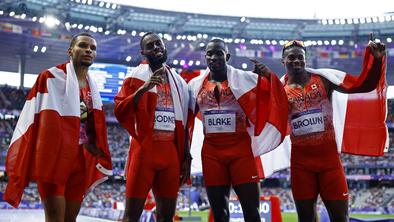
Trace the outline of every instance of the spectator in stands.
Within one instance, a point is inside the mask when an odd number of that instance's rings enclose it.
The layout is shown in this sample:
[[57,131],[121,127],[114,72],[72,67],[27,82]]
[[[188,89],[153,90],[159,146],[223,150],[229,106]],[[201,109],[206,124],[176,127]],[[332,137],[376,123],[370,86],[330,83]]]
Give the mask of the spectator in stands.
[[[284,45],[282,55],[285,68],[287,72],[285,76],[285,89],[287,93],[289,102],[289,122],[291,129],[292,150],[291,155],[291,180],[292,190],[300,222],[308,222],[315,221],[316,203],[318,194],[320,194],[327,208],[331,221],[340,222],[348,221],[348,191],[346,180],[337,149],[336,138],[334,134],[332,96],[334,90],[344,93],[358,93],[369,92],[382,84],[385,73],[384,65],[385,45],[369,41],[366,52],[363,72],[359,78],[349,76],[336,70],[319,69],[315,70],[305,68],[306,60],[306,49],[302,41],[293,40]],[[383,153],[385,136],[381,136],[371,145],[372,149],[380,149],[377,153]],[[357,146],[358,152],[365,152],[360,141]],[[364,135],[371,141],[376,134]],[[336,84],[333,79],[337,76],[341,76]],[[355,139],[361,136],[352,131]],[[379,103],[383,108],[378,110],[386,110],[383,106],[385,97],[383,103]],[[385,132],[384,123],[381,129]],[[376,93],[381,93],[378,88]],[[370,117],[367,121],[373,121]],[[306,122],[311,124],[302,124]]]
[[123,221],[139,221],[148,192],[152,188],[156,201],[157,221],[171,221],[175,213],[176,202],[179,186],[189,178],[190,172],[191,157],[189,151],[187,132],[186,128],[188,98],[186,82],[165,64],[167,56],[166,48],[161,38],[156,33],[148,32],[140,39],[141,54],[146,57],[148,64],[142,64],[135,68],[130,77],[125,80],[120,91],[115,98],[115,115],[119,122],[129,133],[132,137],[126,174],[126,206]]
[[[258,186],[259,178],[252,149],[258,148],[252,146],[251,137],[246,130],[250,125],[248,120],[252,120],[254,125],[256,122],[256,92],[258,76],[254,73],[236,69],[227,64],[230,57],[227,46],[222,39],[213,39],[207,45],[205,52],[206,61],[208,68],[205,73],[189,81],[190,95],[190,113],[194,113],[192,121],[200,112],[204,128],[204,139],[202,147],[202,162],[203,174],[209,200],[215,221],[225,222],[229,220],[229,203],[230,189],[232,185],[240,201],[246,222],[255,222],[260,221],[259,206],[259,190]],[[255,72],[260,74],[262,84],[279,86],[275,94],[281,96],[283,106],[278,109],[283,110],[287,109],[287,98],[276,75],[271,73],[267,68],[256,67]],[[283,116],[284,130],[287,123],[287,111]],[[267,87],[267,98],[273,92]],[[278,132],[276,124],[272,121],[272,127]],[[273,109],[266,112],[274,112],[277,110]],[[265,139],[272,140],[271,136]],[[260,139],[261,144],[265,142]],[[270,140],[271,144],[275,142]]]
[[80,209],[84,194],[94,184],[98,181],[103,181],[106,175],[111,174],[111,165],[110,154],[108,150],[105,120],[101,99],[94,80],[88,73],[88,68],[95,61],[97,44],[93,36],[87,33],[79,33],[72,38],[68,52],[70,62],[58,65],[40,73],[33,87],[28,96],[15,130],[7,156],[6,169],[9,179],[5,192],[4,199],[16,208],[19,204],[24,189],[32,179],[37,182],[38,190],[44,206],[46,222],[59,221],[75,222]]

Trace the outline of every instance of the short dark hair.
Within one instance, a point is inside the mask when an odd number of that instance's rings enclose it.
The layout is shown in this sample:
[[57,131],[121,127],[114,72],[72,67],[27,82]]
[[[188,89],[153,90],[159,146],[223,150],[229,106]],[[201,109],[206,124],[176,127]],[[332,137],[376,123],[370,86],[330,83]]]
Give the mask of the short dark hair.
[[94,37],[90,34],[86,32],[81,32],[83,33],[79,33],[73,36],[72,39],[70,43],[70,47],[73,47],[74,46],[76,42],[78,37],[81,36],[86,36],[94,39]]
[[146,33],[141,37],[140,42],[140,48],[143,49],[143,47],[142,43],[145,37],[152,34],[157,35],[156,33],[152,32],[148,32]]
[[289,49],[294,47],[298,47],[302,49],[306,52],[306,48],[304,42],[299,40],[292,40],[290,41],[285,44],[284,45],[282,51],[282,59],[284,56],[285,51]]
[[213,43],[222,43],[224,46],[224,48],[227,54],[229,51],[227,45],[223,39],[219,38],[213,38],[215,39],[211,39],[208,43],[208,44],[212,42]]

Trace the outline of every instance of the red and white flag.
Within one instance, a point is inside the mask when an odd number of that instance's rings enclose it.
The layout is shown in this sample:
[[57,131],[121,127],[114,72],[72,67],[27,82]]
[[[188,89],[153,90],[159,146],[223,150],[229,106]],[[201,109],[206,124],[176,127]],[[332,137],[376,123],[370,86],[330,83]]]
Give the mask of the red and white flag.
[[[229,87],[249,120],[250,126],[247,130],[252,142],[252,149],[253,153],[256,158],[257,165],[262,174],[263,172],[260,156],[273,150],[281,144],[286,135],[288,113],[287,96],[280,81],[274,73],[271,73],[270,80],[249,71],[243,71],[227,65],[227,76]],[[203,136],[201,121],[194,121],[198,113],[194,113],[198,94],[202,87],[203,82],[210,72],[208,68],[205,73],[195,78],[189,82],[189,121],[191,129],[195,128],[198,130],[191,132],[192,138],[192,145],[191,149],[193,154],[199,154],[202,147]],[[201,165],[198,159],[193,159],[192,168],[193,172],[198,172]],[[201,124],[201,126],[193,126],[196,124]]]
[[[370,92],[366,93],[346,94],[334,91],[332,96],[333,112],[333,117],[336,140],[339,152],[359,155],[376,156],[382,156],[388,148],[388,132],[386,123],[387,111],[387,99],[386,94],[387,90],[386,75],[386,59],[384,56],[381,61],[380,73],[371,73],[378,76],[380,79],[376,88]],[[322,76],[334,84],[344,89],[350,90],[361,86],[366,80],[375,59],[368,48],[365,53],[362,72],[359,76],[354,76],[341,71],[330,69],[307,69],[308,72],[314,73]]]
[[[24,189],[31,181],[40,181],[58,184],[65,184],[74,164],[72,161],[79,151],[80,106],[79,85],[73,65],[69,62],[49,69],[40,73],[35,84],[27,97],[13,135],[6,159],[6,169],[9,179],[3,199],[15,207],[19,205]],[[112,167],[107,140],[105,117],[100,96],[96,85],[92,77],[88,76],[88,81],[92,96],[93,104],[94,125],[96,133],[96,146],[106,155],[98,159],[84,150],[85,161],[87,173],[86,188],[87,192],[99,183],[107,179],[107,175],[112,175]]]
[[[141,97],[137,108],[134,107],[133,98],[134,100],[134,94],[145,82],[149,80],[153,73],[148,64],[139,64],[132,72],[130,77],[126,78],[120,90],[115,98],[115,106],[114,113],[120,124],[128,131],[132,138],[136,140],[135,146],[141,146],[152,143],[151,133],[153,130],[153,124],[157,103],[152,101],[157,101],[157,87],[155,86]],[[188,95],[186,83],[181,76],[176,73],[166,65],[171,92],[174,107],[176,140],[180,162],[181,164],[185,157],[185,130],[187,119]],[[128,165],[126,162],[126,169]]]

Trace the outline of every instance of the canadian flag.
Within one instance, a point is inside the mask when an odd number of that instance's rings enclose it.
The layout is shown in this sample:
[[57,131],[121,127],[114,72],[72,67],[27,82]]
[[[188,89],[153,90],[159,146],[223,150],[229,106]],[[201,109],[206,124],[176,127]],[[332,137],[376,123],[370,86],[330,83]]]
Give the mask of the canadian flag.
[[[273,150],[281,144],[286,135],[288,112],[287,97],[284,91],[282,84],[275,74],[271,73],[269,80],[252,72],[239,70],[227,65],[227,79],[232,92],[248,118],[251,126],[247,129],[252,142],[252,151],[256,158],[256,164],[259,170],[261,179],[265,174],[262,162],[260,156]],[[208,68],[205,73],[195,78],[189,82],[189,126],[191,130],[192,140],[191,151],[194,157],[199,157],[201,152],[203,138],[203,130],[201,120],[195,118],[199,113],[195,113],[197,96],[202,86],[203,82],[210,72]],[[192,173],[196,173],[201,172],[201,158],[194,158],[192,164]]]
[[[3,199],[15,207],[19,205],[24,189],[30,182],[38,180],[58,184],[65,184],[73,165],[73,160],[79,151],[80,105],[79,87],[74,68],[70,61],[44,71],[39,75],[35,84],[29,94],[16,126],[6,158],[6,169],[9,179]],[[93,103],[94,126],[96,134],[96,146],[106,155],[98,159],[84,150],[86,169],[86,193],[97,184],[106,180],[108,175],[112,175],[112,165],[107,140],[105,117],[99,92],[92,77],[88,76],[88,81],[91,92]]]

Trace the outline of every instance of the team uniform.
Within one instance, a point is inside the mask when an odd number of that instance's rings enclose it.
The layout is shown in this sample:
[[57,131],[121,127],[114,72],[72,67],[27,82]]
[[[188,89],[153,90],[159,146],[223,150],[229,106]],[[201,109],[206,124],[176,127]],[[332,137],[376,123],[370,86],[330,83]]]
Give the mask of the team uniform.
[[[364,59],[362,73],[358,76],[354,76],[335,69],[314,69],[306,68],[307,72],[311,73],[311,77],[304,87],[290,86],[287,81],[288,75],[284,75],[284,87],[288,96],[289,124],[291,131],[291,182],[294,199],[299,200],[316,198],[319,193],[324,200],[345,200],[349,198],[345,175],[338,152],[371,156],[379,156],[383,155],[388,143],[387,127],[385,123],[386,115],[386,99],[385,58],[376,61],[367,47]],[[379,82],[371,92],[365,93],[349,94],[333,91],[331,95],[327,95],[327,90],[323,84],[322,77],[340,89],[362,91],[367,80],[374,82],[373,78]]]
[[[263,177],[261,160],[259,156],[276,148],[283,140],[286,134],[287,122],[287,98],[281,83],[275,74],[271,73],[269,80],[254,73],[240,70],[227,65],[227,80],[221,83],[210,82],[208,78],[210,70],[193,79],[189,83],[190,102],[189,107],[189,119],[190,135],[193,135],[192,140],[198,140],[204,136],[202,147],[192,145],[192,149],[201,149],[202,165],[205,184],[209,186],[228,185],[237,185],[245,183],[256,182]],[[203,136],[193,130],[194,123],[199,124],[194,118],[201,116],[203,127]]]
[[126,128],[132,137],[126,169],[126,196],[129,198],[145,198],[152,187],[155,197],[176,198],[179,189],[180,181],[180,165],[184,159],[185,131],[187,112],[186,114],[188,100],[187,93],[187,85],[181,77],[167,68],[167,79],[166,83],[155,87],[141,97],[137,108],[135,109],[133,104],[134,94],[150,77],[152,74],[148,64],[141,64],[123,84],[121,89],[115,99],[115,115],[123,127]]
[[[227,80],[219,84],[213,83],[206,78],[200,91],[197,98],[197,102],[204,126],[204,140],[202,150],[202,164],[205,184],[208,186],[226,185],[231,184],[235,185],[252,182],[258,182],[259,179],[251,147],[251,141],[247,131],[248,121],[245,114],[232,93]],[[214,92],[215,87],[218,87],[220,97],[216,100]]]
[[[37,182],[41,198],[56,195],[64,196],[66,200],[82,201],[84,194],[90,190],[96,185],[106,180],[108,175],[112,175],[112,166],[107,141],[104,111],[102,109],[101,99],[93,79],[88,75],[88,87],[80,90],[73,65],[69,62],[52,68],[41,73],[29,94],[17,124],[7,156],[6,169],[9,176],[9,181],[5,192],[4,199],[16,208],[19,204],[24,189],[32,180]],[[96,158],[84,149],[83,144],[88,140],[95,143],[97,147],[104,153],[104,157]],[[89,124],[85,124],[87,120],[81,120],[81,103],[88,105],[83,108],[84,113],[83,117],[94,116]],[[93,137],[88,138],[88,131],[93,131]]]
[[320,76],[312,74],[309,82],[303,87],[296,87],[286,84],[284,88],[287,94],[289,103],[289,122],[291,130],[290,138],[292,143],[291,162],[291,176],[292,190],[294,198],[298,200],[303,199],[311,199],[316,198],[319,192],[323,200],[339,200],[348,198],[348,190],[344,173],[337,148],[333,124],[332,106],[323,83]]

